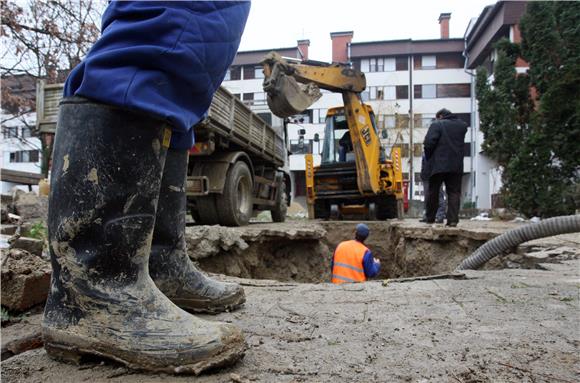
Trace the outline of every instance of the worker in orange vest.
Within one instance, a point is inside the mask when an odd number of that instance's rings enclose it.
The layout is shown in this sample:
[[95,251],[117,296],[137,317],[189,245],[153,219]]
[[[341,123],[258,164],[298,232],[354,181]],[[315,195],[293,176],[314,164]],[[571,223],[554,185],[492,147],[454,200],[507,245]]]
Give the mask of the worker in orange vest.
[[332,283],[339,284],[347,282],[363,282],[372,277],[376,276],[380,270],[380,260],[373,257],[371,251],[363,244],[370,232],[367,225],[360,223],[356,227],[354,240],[344,241],[339,244],[334,253],[332,263]]

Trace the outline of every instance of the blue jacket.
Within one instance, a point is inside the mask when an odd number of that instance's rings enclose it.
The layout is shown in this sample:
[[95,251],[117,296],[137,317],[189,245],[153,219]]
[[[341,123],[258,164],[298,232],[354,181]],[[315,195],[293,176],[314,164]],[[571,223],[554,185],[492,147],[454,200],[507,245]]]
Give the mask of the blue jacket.
[[102,34],[82,63],[72,71],[65,85],[64,96],[78,95],[101,102],[153,114],[168,121],[173,127],[171,147],[188,150],[194,143],[192,127],[202,120],[237,51],[250,8],[250,2],[202,2],[194,1],[156,2],[148,1],[122,2],[112,1],[105,12],[102,21]]

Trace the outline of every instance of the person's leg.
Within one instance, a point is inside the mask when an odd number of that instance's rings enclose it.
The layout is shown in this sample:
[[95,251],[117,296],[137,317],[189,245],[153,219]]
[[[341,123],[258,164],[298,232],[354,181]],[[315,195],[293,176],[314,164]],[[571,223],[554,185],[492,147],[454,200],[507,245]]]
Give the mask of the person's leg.
[[427,180],[423,180],[424,203],[424,210],[422,220],[421,218],[420,222],[426,222],[427,220],[427,204],[429,192],[429,181]]
[[190,311],[215,313],[235,309],[245,302],[244,290],[238,284],[219,282],[206,276],[195,267],[188,255],[185,238],[185,220],[187,204],[186,193],[187,162],[189,154],[187,150],[169,149],[162,177],[160,195],[156,215],[149,266],[150,274],[159,289],[176,304],[182,308]]
[[447,205],[446,195],[446,191],[444,189],[442,184],[439,191],[438,208],[436,215],[436,222],[439,223],[443,223],[446,217]]
[[435,218],[438,207],[439,190],[443,181],[442,174],[434,174],[429,179],[429,193],[427,201],[427,223],[431,223],[435,222]]
[[44,345],[50,357],[60,360],[79,362],[85,355],[109,358],[133,368],[174,373],[198,373],[212,367],[230,364],[243,356],[246,346],[240,330],[233,325],[199,319],[176,306],[156,287],[149,274],[148,264],[161,179],[171,132],[164,122],[144,115],[74,97],[61,102],[54,147],[48,220],[49,248],[53,272],[42,324]]
[[448,200],[447,221],[447,225],[452,226],[456,226],[459,221],[459,217],[458,217],[460,206],[461,189],[462,173],[447,173],[445,181],[446,191],[447,189]]

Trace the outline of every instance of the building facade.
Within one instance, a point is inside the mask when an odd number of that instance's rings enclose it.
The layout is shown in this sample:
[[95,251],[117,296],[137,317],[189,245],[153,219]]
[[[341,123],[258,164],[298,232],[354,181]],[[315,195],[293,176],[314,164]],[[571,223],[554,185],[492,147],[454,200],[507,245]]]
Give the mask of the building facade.
[[[521,36],[519,28],[519,21],[526,9],[527,1],[500,1],[495,4],[485,7],[479,17],[472,20],[469,24],[464,36],[465,46],[466,67],[471,75],[472,90],[475,86],[475,75],[478,67],[485,67],[489,75],[488,81],[493,81],[493,75],[496,53],[493,45],[502,38],[506,38],[515,43],[521,43]],[[473,114],[474,172],[473,185],[473,199],[479,209],[488,209],[498,206],[499,194],[502,185],[501,178],[501,170],[496,163],[481,150],[484,136],[480,129],[478,108],[475,92],[472,92],[471,99]],[[516,63],[516,69],[518,73],[525,73],[529,66],[523,59],[518,59]]]

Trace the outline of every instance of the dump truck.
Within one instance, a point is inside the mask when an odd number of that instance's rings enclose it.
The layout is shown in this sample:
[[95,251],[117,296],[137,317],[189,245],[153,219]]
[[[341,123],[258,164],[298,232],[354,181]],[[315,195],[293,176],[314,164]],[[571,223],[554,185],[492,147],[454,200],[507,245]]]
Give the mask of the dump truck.
[[[232,94],[221,86],[215,94],[205,119],[194,127],[196,144],[190,149],[190,160],[188,165],[187,188],[188,209],[196,223],[212,225],[237,226],[247,225],[251,217],[262,211],[270,210],[273,222],[283,222],[291,199],[290,179],[287,163],[288,152],[286,128],[285,124],[279,129],[275,129]],[[62,96],[63,84],[46,85],[42,80],[37,83],[37,129],[42,134],[54,134],[58,115],[58,105]]]
[[263,59],[264,75],[263,88],[267,95],[267,102],[272,112],[277,116],[285,118],[302,112],[321,97],[320,89],[342,94],[343,105],[327,110],[321,165],[314,168],[312,154],[305,156],[305,170],[309,218],[337,219],[355,216],[370,220],[403,217],[403,184],[400,148],[394,147],[388,159],[380,144],[373,109],[361,101],[361,93],[366,87],[365,74],[343,63],[326,63],[308,60],[304,61],[283,57],[272,51]]

